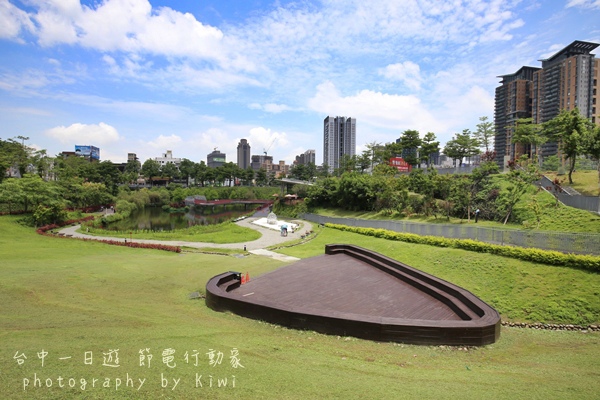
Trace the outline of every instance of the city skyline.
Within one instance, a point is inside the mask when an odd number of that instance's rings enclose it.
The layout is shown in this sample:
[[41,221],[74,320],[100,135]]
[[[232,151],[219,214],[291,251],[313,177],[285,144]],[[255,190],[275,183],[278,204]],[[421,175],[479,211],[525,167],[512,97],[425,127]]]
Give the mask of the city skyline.
[[[216,147],[234,161],[239,140],[245,137],[256,155],[268,148],[273,158],[291,164],[297,155],[316,148],[316,165],[322,164],[322,121],[326,115],[350,115],[361,122],[356,139],[356,154],[360,154],[367,143],[391,143],[408,129],[435,133],[442,146],[458,131],[475,128],[480,116],[494,117],[494,93],[499,76],[539,62],[575,40],[600,43],[600,4],[596,1],[580,0],[546,3],[531,2],[473,1],[455,4],[402,1],[383,1],[368,5],[357,1],[286,1],[221,2],[213,1],[175,3],[162,0],[44,1],[0,0],[0,102],[1,138],[30,137],[26,144],[47,150],[51,157],[80,143],[100,147],[103,161],[126,162],[127,153],[136,153],[142,162],[171,149],[176,156],[199,162]],[[354,22],[343,26],[329,23],[337,17]]]

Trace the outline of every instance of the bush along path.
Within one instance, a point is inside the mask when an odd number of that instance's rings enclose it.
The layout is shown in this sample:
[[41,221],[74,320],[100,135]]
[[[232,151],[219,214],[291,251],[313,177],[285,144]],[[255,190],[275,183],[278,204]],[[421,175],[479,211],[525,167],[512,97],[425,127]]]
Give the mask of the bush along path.
[[103,238],[73,236],[72,234],[67,234],[56,232],[55,230],[69,225],[78,227],[80,223],[94,219],[94,216],[89,216],[84,218],[75,220],[68,220],[63,223],[46,225],[41,227],[35,231],[39,234],[59,238],[66,238],[87,241],[99,241],[111,245],[123,246],[137,248],[153,249],[181,253],[181,247],[177,246],[167,245],[159,243],[145,243],[128,241],[125,239],[124,241],[110,238],[103,239]]
[[[296,258],[289,257],[285,257],[277,253],[267,251],[266,248],[287,242],[301,239],[301,235],[300,231],[286,236],[281,236],[280,232],[275,230],[262,227],[251,222],[257,218],[247,218],[237,222],[236,224],[258,230],[261,234],[260,238],[249,242],[216,244],[218,243],[190,242],[176,240],[174,241],[167,241],[144,239],[136,239],[132,240],[122,238],[93,236],[76,231],[81,228],[77,221],[69,221],[62,226],[67,226],[59,232],[55,232],[52,236],[101,241],[110,244],[133,247],[157,249],[170,251],[181,252],[182,247],[201,249],[204,248],[212,248],[235,249],[242,250],[257,254],[265,255],[285,261],[294,261]],[[301,221],[304,228],[308,232],[312,232],[312,225],[305,221]],[[59,226],[54,225],[54,228],[49,228],[45,230],[55,229]]]
[[328,223],[324,226],[336,229],[381,238],[419,244],[423,244],[441,247],[455,248],[483,253],[488,253],[518,259],[550,265],[562,266],[596,272],[600,272],[600,256],[569,254],[533,248],[524,248],[492,244],[466,239],[453,239],[431,236],[422,236],[414,234],[396,232],[384,229],[364,228]]

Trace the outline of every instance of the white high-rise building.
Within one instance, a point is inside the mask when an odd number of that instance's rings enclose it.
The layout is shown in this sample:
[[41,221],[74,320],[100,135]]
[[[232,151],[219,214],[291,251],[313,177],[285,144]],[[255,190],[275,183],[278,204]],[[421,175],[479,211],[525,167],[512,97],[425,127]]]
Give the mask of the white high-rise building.
[[343,155],[355,156],[356,152],[356,119],[337,116],[335,118],[328,116],[324,120],[324,139],[323,164],[328,166],[330,172],[339,167]]

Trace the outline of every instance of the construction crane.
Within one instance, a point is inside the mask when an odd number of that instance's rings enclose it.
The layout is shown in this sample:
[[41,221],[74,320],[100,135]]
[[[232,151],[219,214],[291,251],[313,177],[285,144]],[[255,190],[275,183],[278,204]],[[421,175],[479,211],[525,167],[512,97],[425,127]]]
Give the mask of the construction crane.
[[266,149],[265,147],[264,150],[264,155],[266,156],[268,154],[268,150],[271,148],[274,143],[276,139],[275,137]]

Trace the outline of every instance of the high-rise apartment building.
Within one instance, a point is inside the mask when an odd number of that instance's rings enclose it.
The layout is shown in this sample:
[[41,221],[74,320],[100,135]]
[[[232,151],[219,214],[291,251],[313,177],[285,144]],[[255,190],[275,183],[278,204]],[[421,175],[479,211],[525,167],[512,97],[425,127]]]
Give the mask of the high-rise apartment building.
[[215,168],[220,167],[224,164],[226,163],[226,154],[219,151],[218,151],[216,147],[213,152],[209,153],[207,156],[207,166],[211,168]]
[[516,72],[512,74],[500,76],[502,85],[495,90],[495,140],[496,162],[500,165],[506,165],[507,161],[517,158],[522,154],[527,153],[529,149],[524,149],[523,145],[513,144],[512,139],[516,121],[522,118],[528,118],[532,117],[532,113],[533,75],[541,68],[524,66]]
[[[596,98],[599,61],[590,52],[596,48],[599,44],[580,41],[576,41],[547,59],[542,60],[542,69],[535,73],[533,79],[534,100],[532,110],[533,119],[535,123],[544,123],[554,118],[563,110],[570,110],[574,108],[578,108],[582,116],[596,123],[600,122],[596,110]],[[557,143],[547,143],[542,146],[541,151],[542,156],[548,156],[557,153]]]
[[[532,117],[533,123],[540,124],[551,120],[563,110],[578,108],[582,116],[597,124],[600,124],[600,114],[597,106],[600,61],[591,53],[599,44],[580,41],[575,41],[547,59],[541,60],[542,68],[524,67],[514,74],[502,76],[501,86],[496,89],[495,108],[495,138],[496,160],[500,166],[506,165],[506,161],[517,158],[530,150],[524,146],[515,146],[511,141],[516,119]],[[543,158],[558,153],[558,144],[549,142],[541,146],[539,153]]]
[[303,165],[307,165],[311,163],[316,165],[316,154],[314,149],[311,149],[295,157],[295,159],[294,164],[297,165],[301,164]]
[[356,119],[337,116],[333,118],[329,116],[324,119],[324,139],[323,164],[328,166],[330,171],[340,167],[340,161],[344,155],[354,156],[356,152]]
[[247,140],[248,139],[241,139],[237,147],[237,163],[238,167],[242,169],[246,169],[251,166],[251,147]]

